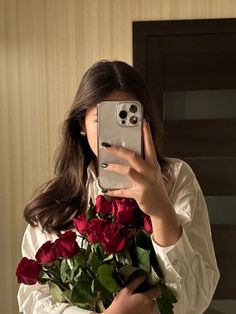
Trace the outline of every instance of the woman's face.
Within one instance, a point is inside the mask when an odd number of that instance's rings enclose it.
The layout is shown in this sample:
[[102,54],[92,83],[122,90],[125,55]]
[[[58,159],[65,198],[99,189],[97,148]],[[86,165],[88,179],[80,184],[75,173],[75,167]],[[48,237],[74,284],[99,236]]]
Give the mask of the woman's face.
[[[86,111],[85,120],[85,126],[84,130],[85,130],[90,147],[94,154],[97,156],[97,105],[94,105]],[[130,93],[120,90],[114,90],[103,100],[122,100],[120,101],[129,100],[136,100],[136,98]]]

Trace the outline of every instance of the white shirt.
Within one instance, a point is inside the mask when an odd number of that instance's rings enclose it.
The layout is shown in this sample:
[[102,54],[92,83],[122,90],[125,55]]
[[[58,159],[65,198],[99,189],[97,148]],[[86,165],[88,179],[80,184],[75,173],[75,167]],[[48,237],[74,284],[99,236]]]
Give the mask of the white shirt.
[[[216,261],[211,235],[208,212],[203,194],[195,176],[192,170],[188,164],[181,160],[173,158],[167,158],[173,177],[173,184],[169,192],[169,196],[183,230],[182,236],[175,245],[167,247],[161,247],[153,241],[154,248],[163,271],[166,282],[176,296],[178,301],[174,307],[174,314],[202,314],[208,307],[212,298],[219,279],[219,273]],[[36,284],[32,286],[21,284],[18,293],[18,300],[20,311],[26,314],[86,314],[92,312],[64,303],[54,303],[51,296],[47,285],[42,285]],[[45,242],[49,240],[53,241],[58,237],[54,234],[43,233],[39,227],[32,228],[29,224],[23,236],[22,249],[22,255],[35,260],[35,254],[40,246]],[[89,193],[93,198],[101,192],[98,186],[97,181],[93,173],[90,177],[94,183],[88,187]]]

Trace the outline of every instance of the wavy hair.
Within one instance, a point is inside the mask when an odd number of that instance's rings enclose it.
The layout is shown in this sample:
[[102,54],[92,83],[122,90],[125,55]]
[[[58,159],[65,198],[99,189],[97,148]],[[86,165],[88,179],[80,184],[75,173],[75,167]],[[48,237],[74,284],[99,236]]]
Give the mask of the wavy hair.
[[144,81],[135,69],[126,63],[121,61],[109,61],[103,60],[96,63],[86,71],[82,79],[73,101],[72,105],[62,126],[62,133],[61,142],[56,152],[56,156],[54,172],[55,176],[50,180],[39,187],[32,198],[26,206],[24,210],[24,216],[27,222],[33,226],[41,225],[42,229],[50,233],[60,233],[60,231],[68,229],[73,226],[73,218],[85,210],[87,206],[88,197],[86,187],[87,179],[87,167],[92,160],[96,161],[96,157],[93,153],[86,138],[79,133],[83,127],[85,118],[86,110],[103,100],[114,90],[121,90],[130,93],[143,104],[145,114],[148,115],[154,141],[157,157],[162,169],[166,163],[164,158],[161,157],[160,148],[162,133],[162,126],[146,85]]

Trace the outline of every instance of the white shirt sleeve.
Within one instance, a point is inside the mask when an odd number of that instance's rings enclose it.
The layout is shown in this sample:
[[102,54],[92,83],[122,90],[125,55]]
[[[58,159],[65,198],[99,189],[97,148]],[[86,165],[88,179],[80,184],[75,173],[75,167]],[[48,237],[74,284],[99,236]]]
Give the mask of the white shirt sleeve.
[[174,314],[199,314],[204,312],[209,305],[212,298],[219,279],[219,273],[216,261],[212,240],[207,207],[201,189],[193,172],[189,165],[183,161],[175,159],[176,164],[175,169],[176,178],[170,197],[183,231],[181,237],[177,243],[169,247],[160,247],[153,239],[153,244],[167,284],[172,290],[176,296],[178,301],[174,307]]
[[[43,285],[37,284],[29,286],[30,285],[21,284],[18,293],[18,298],[19,310],[25,314],[84,314],[88,314],[92,312],[90,311],[84,310],[74,306],[64,303],[54,303],[48,288],[48,285]],[[28,225],[24,234],[22,245],[22,255],[31,259],[35,259],[35,255],[39,247],[44,243],[49,240],[53,241],[57,238],[55,236],[44,233],[37,227],[34,228]]]

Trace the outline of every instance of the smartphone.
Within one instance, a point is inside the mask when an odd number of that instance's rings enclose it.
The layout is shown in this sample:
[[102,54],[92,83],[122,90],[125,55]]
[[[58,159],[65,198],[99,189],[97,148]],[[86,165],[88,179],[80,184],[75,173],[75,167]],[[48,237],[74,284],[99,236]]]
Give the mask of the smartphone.
[[105,142],[111,145],[115,145],[123,147],[136,153],[141,156],[143,151],[142,129],[143,117],[143,108],[140,102],[131,100],[132,101],[103,101],[97,105],[98,123],[98,139],[97,143],[98,151],[98,181],[101,188],[106,189],[114,189],[129,188],[131,185],[129,178],[123,175],[108,171],[102,167],[103,163],[109,164],[110,163],[125,165],[129,164],[127,161],[114,155],[108,153],[101,144]]

